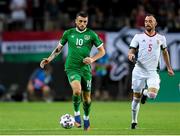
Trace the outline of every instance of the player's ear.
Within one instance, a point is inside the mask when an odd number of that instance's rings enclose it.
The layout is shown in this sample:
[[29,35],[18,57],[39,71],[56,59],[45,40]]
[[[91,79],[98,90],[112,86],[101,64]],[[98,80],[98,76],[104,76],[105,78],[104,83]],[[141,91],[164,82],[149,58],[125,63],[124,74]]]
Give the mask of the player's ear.
[[157,20],[155,23],[155,27],[158,25]]
[[155,24],[155,28],[157,25],[157,21],[154,17]]

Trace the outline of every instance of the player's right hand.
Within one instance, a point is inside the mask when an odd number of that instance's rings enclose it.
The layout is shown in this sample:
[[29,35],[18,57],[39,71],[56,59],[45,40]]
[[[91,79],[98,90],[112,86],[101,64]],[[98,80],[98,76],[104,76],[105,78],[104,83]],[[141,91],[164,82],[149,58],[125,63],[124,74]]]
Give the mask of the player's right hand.
[[131,53],[132,54],[128,54],[128,59],[132,62],[134,62],[135,58],[135,55]]
[[40,67],[43,68],[44,68],[45,65],[49,63],[49,62],[48,58],[43,58],[43,59],[40,63]]
[[171,76],[175,75],[174,74],[174,72],[172,68],[168,68],[168,74]]

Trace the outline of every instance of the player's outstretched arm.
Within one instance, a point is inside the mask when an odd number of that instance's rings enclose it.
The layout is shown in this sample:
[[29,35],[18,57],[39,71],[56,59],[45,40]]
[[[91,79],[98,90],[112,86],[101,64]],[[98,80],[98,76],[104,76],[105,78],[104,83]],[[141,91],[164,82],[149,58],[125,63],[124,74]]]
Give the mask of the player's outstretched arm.
[[52,61],[55,57],[59,55],[62,49],[62,46],[60,45],[58,45],[53,51],[49,57],[47,58],[43,58],[43,59],[40,63],[40,67],[43,68],[44,68],[44,66]]
[[88,64],[90,64],[94,62],[105,55],[105,50],[103,46],[102,46],[98,48],[98,53],[91,57],[86,57],[83,61],[83,63]]
[[164,60],[166,64],[168,72],[169,75],[172,76],[174,75],[174,73],[170,63],[169,54],[167,50],[168,49],[164,49],[162,53],[163,55]]

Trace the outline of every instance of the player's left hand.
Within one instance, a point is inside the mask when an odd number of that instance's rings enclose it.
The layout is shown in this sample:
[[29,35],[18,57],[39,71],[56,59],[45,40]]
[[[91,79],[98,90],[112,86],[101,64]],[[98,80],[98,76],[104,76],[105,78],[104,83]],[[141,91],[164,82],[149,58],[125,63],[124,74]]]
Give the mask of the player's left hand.
[[40,67],[43,68],[44,68],[45,65],[49,63],[49,62],[48,58],[43,58],[43,59],[40,63]]
[[171,76],[175,75],[174,74],[174,70],[173,72],[172,68],[169,68],[168,70],[168,74]]
[[90,64],[94,62],[94,61],[91,57],[87,57],[83,59],[83,63],[88,64]]

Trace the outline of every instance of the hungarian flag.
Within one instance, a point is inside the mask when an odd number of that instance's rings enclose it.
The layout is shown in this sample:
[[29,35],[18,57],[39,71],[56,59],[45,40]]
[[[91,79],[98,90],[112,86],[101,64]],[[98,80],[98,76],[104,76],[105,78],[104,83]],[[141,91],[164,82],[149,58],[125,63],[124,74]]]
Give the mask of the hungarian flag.
[[38,62],[42,60],[42,58],[48,57],[57,45],[60,38],[62,34],[62,32],[5,32],[4,34],[3,32],[3,37],[2,44],[1,48],[3,56],[5,61],[12,62],[28,62],[33,61]]

